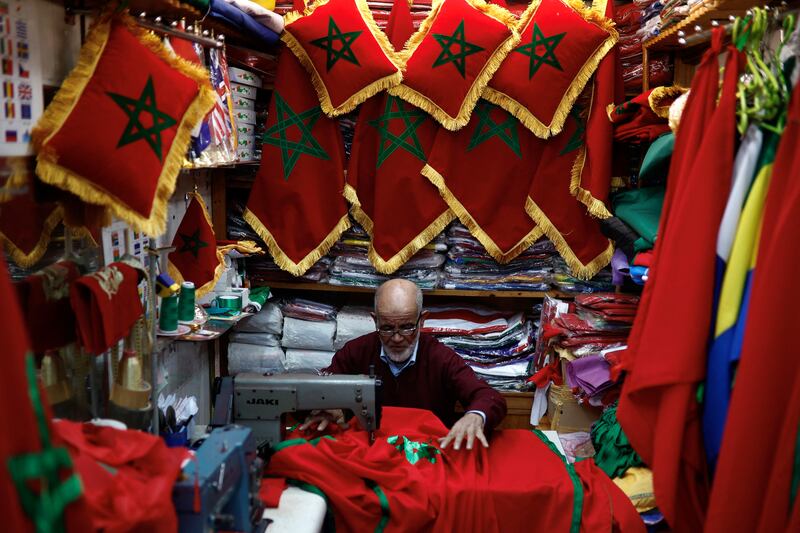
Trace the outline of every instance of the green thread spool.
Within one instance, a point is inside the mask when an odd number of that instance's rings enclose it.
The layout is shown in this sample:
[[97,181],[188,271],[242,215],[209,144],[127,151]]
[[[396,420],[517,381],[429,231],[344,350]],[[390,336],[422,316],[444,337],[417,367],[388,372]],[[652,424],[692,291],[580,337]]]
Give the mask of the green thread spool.
[[195,317],[195,309],[196,289],[194,283],[190,282],[183,282],[180,289],[178,308],[178,320],[183,323],[188,323],[193,321]]
[[178,295],[175,294],[166,298],[162,298],[159,319],[159,327],[162,332],[175,332],[178,328]]

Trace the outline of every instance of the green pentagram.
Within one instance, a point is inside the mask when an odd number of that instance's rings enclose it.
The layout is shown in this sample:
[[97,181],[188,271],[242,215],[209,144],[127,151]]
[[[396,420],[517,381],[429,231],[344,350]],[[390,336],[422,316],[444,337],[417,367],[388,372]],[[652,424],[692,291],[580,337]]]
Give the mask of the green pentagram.
[[[274,97],[276,101],[276,123],[264,133],[263,142],[272,145],[277,146],[281,149],[284,181],[288,179],[299,158],[300,154],[305,154],[325,160],[329,160],[329,156],[313,136],[311,131],[315,124],[322,114],[321,108],[317,106],[296,114],[279,93],[275,92]],[[300,130],[301,138],[299,142],[292,141],[287,138],[287,129],[295,125]]]
[[[328,33],[326,36],[310,41],[314,45],[325,50],[327,54],[326,63],[326,70],[330,71],[339,59],[343,59],[360,67],[358,60],[353,52],[351,47],[353,43],[360,35],[363,31],[355,31],[342,33],[332,17],[329,18]],[[335,40],[340,43],[340,48],[337,49],[334,45]]]
[[[530,57],[529,67],[529,81],[536,73],[542,64],[546,64],[563,71],[563,69],[555,55],[555,49],[566,34],[566,32],[555,35],[546,38],[536,23],[534,23],[531,43],[518,47],[514,51]],[[542,47],[544,49],[542,54]]]
[[[416,133],[417,128],[427,120],[427,114],[418,108],[405,104],[400,98],[393,96],[388,96],[383,114],[375,120],[369,121],[369,125],[378,129],[380,136],[378,158],[376,168],[380,167],[396,149],[401,148],[424,162],[426,157]],[[390,131],[390,124],[393,119],[402,119],[405,126],[403,133],[398,136]]]
[[498,124],[491,117],[491,110],[500,108],[483,100],[480,100],[475,110],[480,122],[474,131],[467,150],[469,151],[475,148],[484,142],[495,136],[499,137],[518,157],[522,157],[517,128],[517,120],[511,115],[504,111],[507,118],[504,122]]
[[559,153],[559,155],[565,155],[581,147],[583,143],[585,131],[585,124],[581,119],[580,114],[582,110],[582,106],[575,104],[570,114],[570,118],[576,122],[576,128],[564,147]]
[[196,260],[198,257],[198,253],[200,249],[208,246],[209,244],[200,239],[200,228],[197,228],[192,235],[180,233],[178,235],[182,242],[182,246],[178,251],[178,253],[190,252]]
[[[433,68],[449,63],[453,63],[463,79],[465,76],[465,61],[467,56],[472,55],[485,49],[469,42],[468,43],[465,38],[464,21],[463,18],[452,35],[438,34],[433,34],[434,38],[443,49],[433,64]],[[460,49],[458,53],[453,53],[451,48],[454,44],[458,45]]]
[[396,450],[403,452],[406,459],[412,466],[422,459],[428,460],[431,464],[435,464],[437,460],[436,455],[440,455],[441,451],[431,444],[424,442],[413,441],[402,435],[397,435],[387,438],[387,443],[394,446]]
[[[24,512],[33,521],[36,531],[64,531],[63,513],[68,505],[79,498],[82,492],[81,480],[74,472],[65,479],[62,479],[62,470],[72,468],[72,460],[64,447],[53,448],[36,379],[36,371],[33,355],[29,353],[25,357],[26,374],[29,397],[37,424],[41,451],[12,456],[7,461],[7,468],[15,487]],[[35,491],[33,481],[40,487]]]
[[[160,161],[162,160],[162,145],[161,132],[168,129],[177,123],[175,119],[157,108],[155,92],[151,75],[147,81],[138,99],[134,99],[120,94],[107,92],[108,96],[125,112],[129,120],[117,146],[119,148],[142,139],[146,141]],[[152,123],[151,127],[145,127],[140,118],[143,110],[151,115]]]

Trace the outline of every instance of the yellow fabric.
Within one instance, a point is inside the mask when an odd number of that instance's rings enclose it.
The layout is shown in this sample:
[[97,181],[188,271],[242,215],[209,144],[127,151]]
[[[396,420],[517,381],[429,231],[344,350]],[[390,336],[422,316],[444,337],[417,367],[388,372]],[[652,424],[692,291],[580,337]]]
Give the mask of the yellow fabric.
[[633,467],[628,469],[622,477],[614,478],[613,481],[629,498],[638,512],[645,512],[654,509],[656,505],[653,483],[653,474],[650,469],[642,467]]

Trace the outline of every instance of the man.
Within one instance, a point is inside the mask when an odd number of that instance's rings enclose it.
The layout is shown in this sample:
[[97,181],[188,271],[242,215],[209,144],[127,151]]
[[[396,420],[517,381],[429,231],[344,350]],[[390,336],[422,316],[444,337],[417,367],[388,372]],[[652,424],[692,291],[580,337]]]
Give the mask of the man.
[[[371,364],[382,383],[381,393],[383,405],[429,409],[451,429],[447,436],[439,440],[443,449],[452,443],[455,450],[460,450],[462,441],[466,441],[466,448],[471,450],[476,439],[488,448],[487,434],[504,418],[506,411],[505,401],[500,394],[478,378],[469,366],[451,349],[438,342],[432,335],[420,333],[426,313],[422,311],[422,292],[414,283],[401,279],[393,279],[382,284],[376,292],[374,317],[377,331],[350,341],[335,354],[330,366],[324,371],[339,374],[367,374]],[[316,423],[320,432],[332,422],[344,423],[343,412],[338,411],[314,411],[300,429],[305,429]],[[459,420],[454,410],[456,402],[460,402],[466,411]]]

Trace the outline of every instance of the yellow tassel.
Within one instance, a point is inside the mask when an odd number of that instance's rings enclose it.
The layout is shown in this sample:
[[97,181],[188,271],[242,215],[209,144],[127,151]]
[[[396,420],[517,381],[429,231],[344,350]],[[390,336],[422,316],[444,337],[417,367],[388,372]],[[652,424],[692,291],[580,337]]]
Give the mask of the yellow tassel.
[[396,53],[401,63],[402,70],[405,71],[406,66],[409,59],[415,50],[428,34],[445,0],[432,0],[431,6],[431,10],[426,18],[424,19],[419,28],[408,40],[405,44],[403,50]]
[[32,268],[44,255],[50,242],[52,233],[62,220],[63,216],[63,209],[59,206],[47,217],[43,225],[42,233],[40,234],[39,239],[34,248],[27,253],[19,248],[4,234],[0,231],[0,241],[2,241],[5,249],[12,261],[23,268]]
[[591,215],[601,219],[605,219],[612,216],[603,202],[593,197],[589,191],[580,187],[582,175],[584,169],[587,152],[587,149],[584,145],[580,150],[571,169],[570,192],[579,201],[586,206],[588,211]]
[[368,255],[371,262],[377,271],[384,274],[392,274],[419,251],[427,246],[429,242],[445,229],[445,228],[455,217],[454,213],[448,208],[432,223],[405,246],[396,254],[387,260],[383,259],[375,249],[372,241],[370,244]]
[[[38,122],[32,133],[33,142],[38,151],[36,173],[42,181],[72,192],[88,203],[108,206],[115,215],[129,223],[134,229],[155,236],[162,234],[166,228],[167,204],[173,192],[186,150],[190,141],[191,131],[199,121],[203,119],[215,102],[216,94],[211,88],[207,72],[203,69],[171,54],[156,36],[139,27],[130,16],[123,14],[112,17],[105,13],[97,22],[90,32],[82,49],[77,65],[63,83],[61,88]],[[151,211],[146,217],[135,211],[100,186],[58,164],[58,154],[46,144],[60,129],[66,121],[92,77],[107,44],[111,29],[112,21],[118,21],[145,46],[171,67],[198,84],[198,94],[191,103],[180,121],[157,182],[156,192]]]
[[352,111],[360,104],[377,93],[400,84],[402,80],[401,60],[386,36],[375,23],[366,0],[355,0],[357,8],[364,22],[378,43],[385,55],[396,68],[396,72],[372,82],[349,97],[339,105],[334,106],[324,81],[302,44],[295,37],[291,32],[291,23],[303,17],[311,15],[316,9],[328,3],[329,0],[318,0],[311,7],[307,7],[303,13],[294,12],[288,13],[285,17],[285,31],[281,38],[295,55],[310,75],[312,84],[318,96],[323,112],[330,117],[338,116]]
[[261,222],[255,214],[247,208],[244,213],[244,218],[266,244],[276,264],[282,269],[295,276],[301,276],[322,257],[327,254],[330,249],[336,242],[344,231],[350,227],[349,215],[344,215],[333,229],[323,241],[300,261],[296,263],[285,254],[269,231]]
[[448,188],[442,175],[432,167],[426,164],[421,173],[429,179],[438,189],[442,197],[453,212],[459,219],[481,243],[490,255],[499,263],[504,264],[509,262],[531,246],[542,234],[542,230],[538,226],[533,229],[509,250],[503,251],[480,226]]
[[[473,8],[492,17],[509,28],[511,35],[494,50],[480,72],[476,77],[462,102],[457,114],[454,118],[426,96],[406,85],[401,84],[388,90],[390,94],[397,96],[422,109],[431,115],[447,130],[456,131],[467,125],[476,104],[490,80],[510,51],[518,45],[520,37],[513,25],[517,24],[514,15],[497,5],[489,4],[482,0],[466,0]],[[418,31],[410,38],[400,56],[403,60],[404,69],[408,60],[429,31],[442,5],[441,1],[436,4]]]
[[617,106],[613,103],[611,103],[606,106],[606,113],[609,119],[609,121],[613,122],[613,113]]
[[612,243],[609,241],[608,247],[599,255],[586,264],[582,263],[571,249],[563,236],[544,213],[532,199],[528,197],[526,203],[526,211],[542,230],[547,237],[554,245],[558,252],[568,265],[573,275],[580,279],[587,280],[592,278],[603,268],[609,264],[614,252]]
[[358,197],[357,192],[351,185],[346,184],[342,194],[351,205],[350,212],[359,224],[363,227],[371,238],[373,235],[373,222],[366,212],[362,210],[362,205]]
[[653,89],[651,93],[648,97],[648,103],[654,113],[661,118],[668,118],[670,105],[662,105],[662,101],[666,99],[671,99],[673,100],[687,91],[687,89],[677,86],[661,86]]

